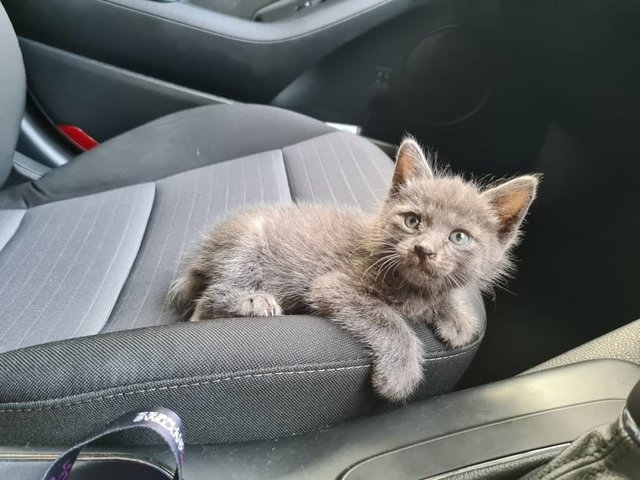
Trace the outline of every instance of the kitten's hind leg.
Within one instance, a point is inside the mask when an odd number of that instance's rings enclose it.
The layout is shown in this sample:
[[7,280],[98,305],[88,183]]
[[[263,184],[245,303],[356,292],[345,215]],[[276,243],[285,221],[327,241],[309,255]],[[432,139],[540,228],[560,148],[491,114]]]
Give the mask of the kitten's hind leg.
[[213,285],[204,290],[203,294],[197,299],[194,311],[190,321],[197,321],[215,318],[228,317],[265,317],[282,315],[282,309],[274,297],[269,293],[254,291],[249,291],[226,287],[222,287]]
[[373,366],[372,379],[375,390],[382,396],[393,401],[403,400],[413,393],[422,378],[423,346],[413,330],[399,314],[382,301],[365,293],[345,274],[338,272],[331,272],[315,281],[308,298],[309,303],[316,312],[333,320],[371,349]]
[[170,288],[168,296],[170,303],[182,310],[190,310],[196,297],[205,289],[206,281],[205,277],[193,266],[189,266],[175,279]]

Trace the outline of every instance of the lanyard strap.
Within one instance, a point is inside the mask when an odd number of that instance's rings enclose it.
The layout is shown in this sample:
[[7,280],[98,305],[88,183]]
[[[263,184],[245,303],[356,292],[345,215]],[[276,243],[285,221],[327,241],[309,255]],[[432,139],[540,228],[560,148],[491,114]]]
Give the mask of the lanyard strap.
[[148,411],[136,411],[123,415],[111,423],[99,433],[74,446],[61,455],[45,474],[43,480],[67,480],[75,462],[82,448],[108,435],[118,432],[139,428],[149,429],[159,434],[170,448],[176,460],[176,468],[173,480],[184,480],[182,472],[184,457],[183,425],[181,420],[175,412],[162,407],[156,407]]

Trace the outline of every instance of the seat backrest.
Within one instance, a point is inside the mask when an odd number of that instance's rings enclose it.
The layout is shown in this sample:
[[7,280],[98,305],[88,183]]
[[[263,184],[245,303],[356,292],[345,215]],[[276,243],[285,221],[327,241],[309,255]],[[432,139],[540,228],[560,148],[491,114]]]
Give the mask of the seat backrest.
[[4,184],[10,172],[21,120],[23,116],[26,91],[26,84],[24,68],[18,42],[11,24],[1,3],[0,5],[0,187]]

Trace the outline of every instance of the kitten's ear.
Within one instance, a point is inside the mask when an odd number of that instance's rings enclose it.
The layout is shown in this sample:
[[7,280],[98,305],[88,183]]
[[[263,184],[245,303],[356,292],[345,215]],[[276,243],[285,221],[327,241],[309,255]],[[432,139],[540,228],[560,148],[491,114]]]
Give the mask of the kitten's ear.
[[392,184],[392,192],[396,191],[404,184],[411,179],[418,177],[428,178],[429,179],[433,178],[433,172],[421,147],[412,137],[405,137],[402,142],[398,150],[396,157],[396,164]]
[[499,239],[505,246],[509,246],[512,242],[518,238],[518,230],[532,202],[535,198],[537,189],[539,182],[539,176],[531,175],[526,175],[515,178],[485,191],[483,195],[489,202],[493,210],[497,213],[500,222]]

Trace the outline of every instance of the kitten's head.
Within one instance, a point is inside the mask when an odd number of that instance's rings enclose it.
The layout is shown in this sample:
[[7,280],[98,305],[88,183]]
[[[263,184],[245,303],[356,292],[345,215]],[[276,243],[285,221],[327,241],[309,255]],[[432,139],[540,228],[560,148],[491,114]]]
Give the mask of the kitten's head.
[[472,283],[478,284],[483,289],[490,287],[511,269],[509,252],[519,239],[522,221],[535,196],[538,183],[538,176],[522,176],[482,189],[475,184],[455,175],[434,173],[420,146],[410,137],[402,142],[398,151],[391,189],[378,217],[371,240],[370,250],[381,258],[379,265],[384,272],[393,271],[405,281],[416,287],[438,292]]

